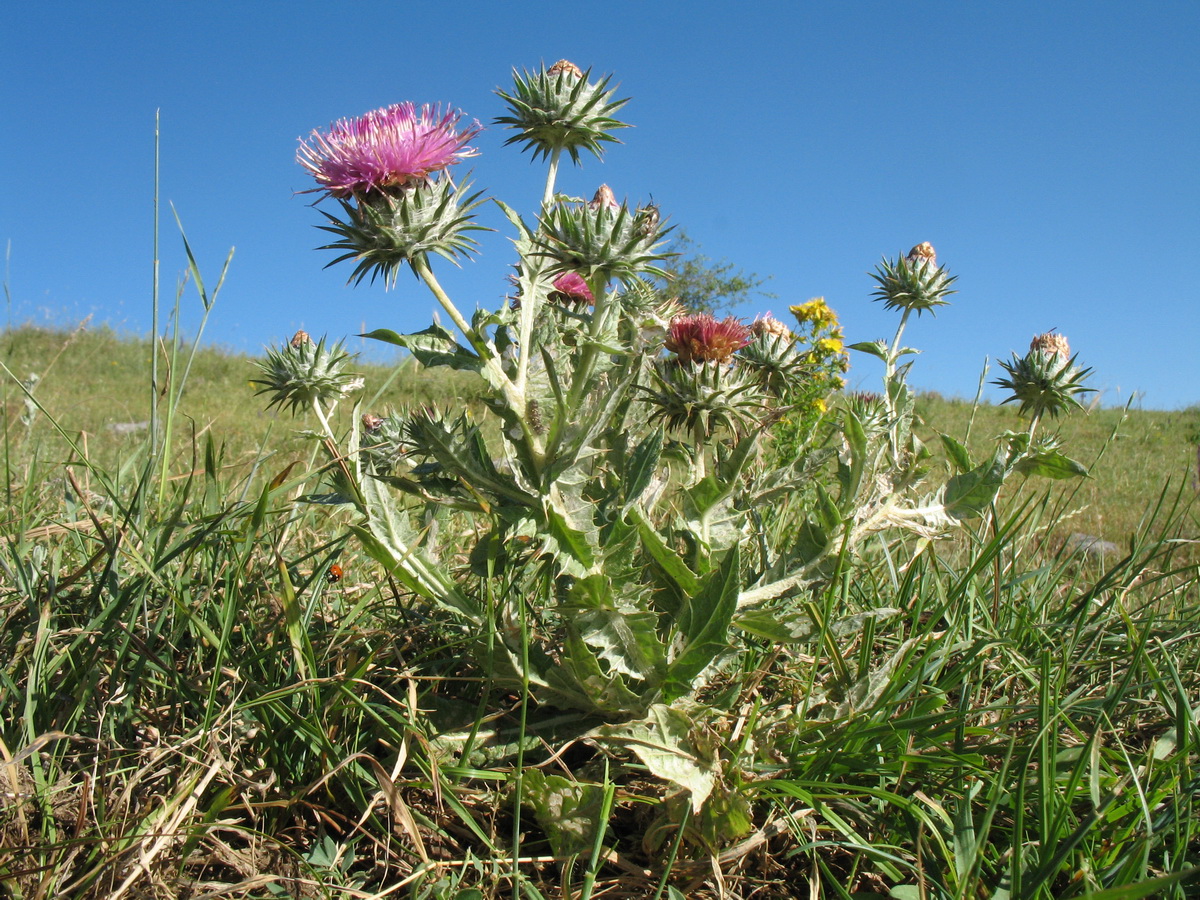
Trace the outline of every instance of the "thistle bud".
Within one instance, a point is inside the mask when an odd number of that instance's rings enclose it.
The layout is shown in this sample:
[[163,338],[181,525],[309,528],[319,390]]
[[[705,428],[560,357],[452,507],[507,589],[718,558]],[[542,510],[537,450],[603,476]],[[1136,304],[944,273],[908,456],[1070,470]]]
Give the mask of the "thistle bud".
[[257,364],[262,377],[251,381],[263,387],[256,393],[270,395],[269,407],[278,406],[282,409],[288,409],[294,414],[301,410],[311,409],[314,404],[330,405],[348,393],[361,387],[364,381],[355,374],[344,371],[352,358],[339,343],[326,349],[324,337],[315,344],[302,330],[283,349],[269,349],[265,360]]
[[602,184],[590,203],[557,203],[548,210],[534,239],[538,247],[534,254],[553,259],[555,272],[573,271],[594,285],[598,277],[604,284],[616,279],[627,281],[642,273],[663,277],[667,274],[655,264],[673,254],[663,252],[662,238],[670,229],[648,231],[641,226],[645,223],[624,204],[617,204],[612,189]]
[[945,297],[956,292],[949,287],[956,280],[956,276],[950,276],[945,267],[938,267],[933,246],[927,241],[912,248],[906,257],[893,260],[884,259],[871,276],[879,285],[872,298],[885,300],[885,308],[916,311],[919,315],[923,312],[948,303]]
[[1019,402],[1019,414],[1039,418],[1046,414],[1055,417],[1062,412],[1081,407],[1077,395],[1095,390],[1082,385],[1092,370],[1076,367],[1074,358],[1069,356],[1069,343],[1064,335],[1049,333],[1036,336],[1031,343],[1029,352],[1022,358],[1014,354],[1011,361],[1000,363],[1010,377],[998,380],[993,383],[1011,391],[1012,395],[1002,402]]
[[514,86],[511,94],[496,92],[507,103],[510,114],[495,120],[518,131],[506,143],[520,142],[538,158],[548,158],[565,150],[578,165],[580,151],[585,149],[600,157],[603,143],[618,141],[610,132],[628,125],[612,117],[628,101],[614,98],[615,91],[608,89],[608,75],[597,82],[588,81],[588,75],[568,60],[560,60],[548,69],[532,72],[514,72]]

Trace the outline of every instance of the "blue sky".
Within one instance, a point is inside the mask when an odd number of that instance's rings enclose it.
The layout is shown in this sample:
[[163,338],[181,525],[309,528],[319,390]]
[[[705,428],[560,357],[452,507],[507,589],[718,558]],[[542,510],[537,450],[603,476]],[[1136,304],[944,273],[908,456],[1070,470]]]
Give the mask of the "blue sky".
[[[906,342],[923,349],[910,378],[919,387],[970,398],[985,360],[1024,350],[1033,333],[1054,328],[1068,336],[1106,403],[1172,409],[1200,402],[1200,283],[1192,271],[1200,257],[1200,3],[1018,2],[989,4],[628,2],[415,4],[390,2],[54,2],[9,4],[0,23],[0,164],[8,175],[0,203],[0,240],[8,249],[9,320],[71,324],[89,314],[123,331],[149,333],[154,114],[161,109],[162,285],[168,303],[186,264],[167,200],[177,209],[207,279],[213,281],[230,246],[237,250],[206,335],[215,343],[254,353],[298,328],[338,337],[380,327],[404,331],[425,328],[436,304],[414,278],[402,278],[395,289],[345,286],[348,268],[326,269],[307,181],[294,156],[298,138],[331,121],[402,100],[451,103],[487,126],[504,108],[492,92],[509,84],[511,71],[564,57],[616,78],[630,124],[603,159],[563,173],[560,188],[589,196],[601,181],[635,202],[650,197],[711,256],[765,276],[777,297],[737,311],[749,317],[823,295],[841,315],[849,342],[891,335],[897,320],[869,297],[875,263],[928,239],[960,280],[952,304],[910,326]],[[492,125],[473,142],[482,153],[469,163],[474,184],[532,216],[545,173]],[[489,205],[481,255],[458,272],[445,264],[436,270],[460,307],[496,306],[512,261],[504,220]],[[851,383],[868,388],[877,382],[878,362],[858,354]],[[189,291],[184,321],[194,327],[198,302]]]

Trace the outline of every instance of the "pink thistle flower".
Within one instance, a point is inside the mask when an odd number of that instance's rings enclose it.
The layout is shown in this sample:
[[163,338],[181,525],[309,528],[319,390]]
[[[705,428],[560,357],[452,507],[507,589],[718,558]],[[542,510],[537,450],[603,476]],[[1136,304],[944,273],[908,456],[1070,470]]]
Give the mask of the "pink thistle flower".
[[721,363],[729,362],[734,353],[746,346],[751,336],[750,328],[733,316],[720,321],[706,313],[678,317],[673,320],[664,345],[668,350],[677,354],[680,363],[715,361]]
[[342,198],[427,180],[431,175],[463,159],[477,155],[477,150],[463,146],[481,130],[479,123],[460,129],[461,111],[449,110],[443,113],[440,106],[423,105],[419,111],[410,101],[375,110],[355,119],[340,119],[325,134],[315,129],[308,141],[301,140],[296,160],[312,174],[322,190],[335,197]]
[[585,303],[589,305],[594,305],[595,300],[590,288],[584,278],[575,272],[564,272],[552,281],[553,290],[548,297],[553,301],[562,303],[571,302]]

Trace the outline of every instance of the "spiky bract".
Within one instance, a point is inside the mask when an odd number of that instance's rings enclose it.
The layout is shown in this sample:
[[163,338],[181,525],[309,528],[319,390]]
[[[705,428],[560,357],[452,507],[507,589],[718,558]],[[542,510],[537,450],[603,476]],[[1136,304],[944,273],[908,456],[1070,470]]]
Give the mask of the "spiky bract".
[[916,311],[919,315],[923,312],[948,303],[945,297],[956,292],[949,287],[958,277],[949,275],[945,266],[937,267],[930,246],[928,255],[914,252],[927,245],[919,245],[906,257],[898,257],[894,260],[884,259],[871,276],[880,286],[871,294],[875,300],[884,300],[886,308]]
[[466,257],[478,243],[465,233],[489,229],[473,223],[472,211],[482,203],[482,191],[464,197],[468,184],[456,186],[444,176],[432,182],[412,186],[400,192],[377,193],[352,200],[339,199],[344,218],[322,211],[331,224],[319,227],[340,239],[321,248],[342,251],[327,267],[351,258],[358,262],[348,281],[359,283],[370,274],[372,282],[379,275],[390,286],[405,263],[434,253],[458,264],[458,257]]
[[671,230],[662,228],[643,209],[631,210],[625,202],[614,209],[606,203],[582,203],[560,202],[549,209],[542,220],[541,227],[534,237],[535,255],[550,259],[552,272],[574,271],[594,285],[598,278],[603,284],[615,279],[627,281],[642,273],[666,278],[666,272],[655,264],[673,255],[662,251],[665,242],[660,238]]
[[992,383],[1013,392],[1003,403],[1018,402],[1020,415],[1038,418],[1047,415],[1053,418],[1064,412],[1083,408],[1076,396],[1095,390],[1081,384],[1091,374],[1092,368],[1079,368],[1076,364],[1077,357],[1069,357],[1057,351],[1068,346],[1065,337],[1043,350],[1038,337],[1025,357],[1013,356],[1012,360],[999,362],[1010,377],[999,379]]
[[299,339],[302,333],[281,348],[268,349],[265,361],[256,364],[264,377],[251,380],[253,384],[263,385],[256,393],[270,395],[269,407],[277,406],[294,414],[312,409],[315,402],[325,407],[362,386],[362,378],[344,370],[354,357],[345,351],[340,341],[326,349],[324,336],[316,344],[309,339]]
[[518,73],[514,68],[514,85],[512,93],[496,92],[508,105],[511,115],[499,117],[495,121],[518,131],[505,144],[519,143],[532,152],[535,159],[549,157],[556,152],[566,151],[577,165],[580,161],[579,152],[585,148],[600,158],[603,154],[603,142],[620,143],[608,132],[628,125],[612,116],[628,101],[614,99],[615,90],[607,90],[610,75],[594,83],[588,81],[590,70],[581,74],[574,65],[562,61],[548,69],[543,65],[538,71]]
[[764,413],[771,407],[754,374],[746,369],[717,362],[701,362],[691,365],[680,365],[675,359],[659,359],[651,367],[654,386],[645,389],[647,400],[656,408],[652,418],[662,421],[668,429],[695,435],[698,431],[707,437],[722,428],[739,435],[762,425]]

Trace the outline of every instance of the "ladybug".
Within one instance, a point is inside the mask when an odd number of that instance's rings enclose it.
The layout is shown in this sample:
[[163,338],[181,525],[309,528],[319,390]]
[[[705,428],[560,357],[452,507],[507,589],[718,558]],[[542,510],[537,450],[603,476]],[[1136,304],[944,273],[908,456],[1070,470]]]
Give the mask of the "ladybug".
[[328,569],[325,575],[326,581],[331,584],[339,582],[344,577],[344,570],[340,565],[332,564]]

